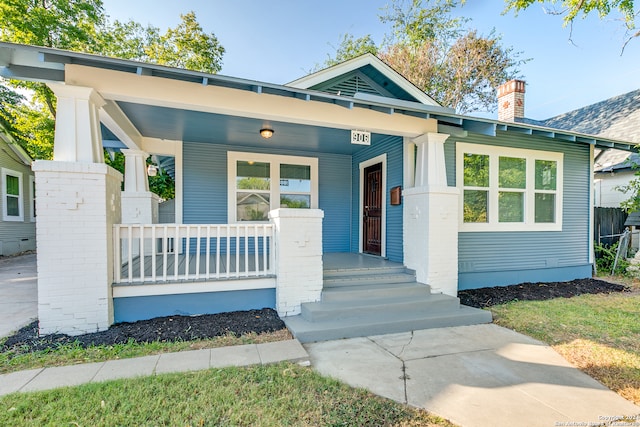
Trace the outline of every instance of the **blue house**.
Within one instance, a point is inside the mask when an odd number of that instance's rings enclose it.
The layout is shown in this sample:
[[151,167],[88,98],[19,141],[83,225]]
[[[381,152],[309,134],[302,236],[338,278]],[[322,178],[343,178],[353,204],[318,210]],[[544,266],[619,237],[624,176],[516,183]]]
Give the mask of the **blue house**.
[[[46,81],[58,98],[54,160],[35,162],[38,214],[39,315],[41,332],[80,333],[104,329],[113,323],[174,314],[199,314],[273,306],[302,341],[491,321],[489,313],[459,305],[457,290],[538,281],[555,281],[589,277],[592,270],[591,182],[594,147],[631,150],[629,143],[533,125],[464,116],[444,108],[374,56],[365,55],[295,81],[281,85],[46,48],[0,43],[0,71],[6,77]],[[158,223],[157,199],[148,191],[146,158],[152,154],[176,179],[175,224]],[[119,190],[123,177],[104,164],[104,147],[125,153],[124,191]],[[521,88],[515,81],[501,88],[503,100],[517,106]]]

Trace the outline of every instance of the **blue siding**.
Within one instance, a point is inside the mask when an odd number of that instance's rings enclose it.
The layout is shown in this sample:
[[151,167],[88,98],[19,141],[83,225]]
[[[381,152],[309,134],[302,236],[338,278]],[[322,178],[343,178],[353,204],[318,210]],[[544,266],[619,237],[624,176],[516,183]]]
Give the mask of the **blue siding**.
[[451,138],[445,145],[445,151],[447,167],[447,177],[450,184],[455,184],[455,141],[549,151],[564,152],[563,223],[562,231],[553,232],[459,232],[459,289],[469,289],[491,286],[499,286],[527,282],[558,280],[565,280],[590,276],[589,251],[590,246],[589,227],[589,200],[590,196],[589,149],[588,145],[553,142],[545,138],[500,133],[494,139],[471,134],[466,138]]
[[352,226],[353,232],[351,240],[351,252],[357,252],[359,247],[359,214],[360,210],[359,203],[360,180],[359,163],[365,161],[385,153],[387,154],[386,201],[386,255],[389,260],[397,262],[403,262],[403,233],[402,224],[403,210],[402,205],[390,206],[389,190],[393,187],[403,185],[403,141],[402,137],[388,136],[353,155],[352,175],[352,191],[353,195],[352,202]]
[[113,298],[114,312],[114,323],[130,322],[174,315],[188,315],[211,314],[244,310],[268,308],[275,308],[275,289],[259,289],[251,290],[200,293]]
[[319,179],[319,208],[324,211],[323,232],[323,251],[328,252],[348,252],[350,247],[351,224],[349,219],[351,212],[351,156],[345,155],[274,149],[268,148],[242,147],[219,144],[184,142],[183,147],[183,187],[184,191],[183,210],[183,223],[227,223],[227,151],[240,151],[269,154],[318,157]]

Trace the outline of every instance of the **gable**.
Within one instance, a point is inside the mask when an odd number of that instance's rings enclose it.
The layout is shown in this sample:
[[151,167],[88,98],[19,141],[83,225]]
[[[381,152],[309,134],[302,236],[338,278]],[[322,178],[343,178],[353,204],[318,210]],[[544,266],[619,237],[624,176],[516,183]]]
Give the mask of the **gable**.
[[315,90],[336,95],[354,97],[356,93],[362,93],[405,101],[420,103],[425,105],[441,107],[438,103],[377,57],[371,54],[366,54],[311,74],[289,83],[285,86],[303,89]]

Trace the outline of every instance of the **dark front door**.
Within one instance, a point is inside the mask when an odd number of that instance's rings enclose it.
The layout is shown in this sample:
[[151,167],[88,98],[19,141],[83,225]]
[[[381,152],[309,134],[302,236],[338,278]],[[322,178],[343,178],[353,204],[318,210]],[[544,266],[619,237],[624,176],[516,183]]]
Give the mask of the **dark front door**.
[[381,255],[382,209],[382,164],[380,163],[368,167],[364,169],[363,202],[363,252],[376,255]]

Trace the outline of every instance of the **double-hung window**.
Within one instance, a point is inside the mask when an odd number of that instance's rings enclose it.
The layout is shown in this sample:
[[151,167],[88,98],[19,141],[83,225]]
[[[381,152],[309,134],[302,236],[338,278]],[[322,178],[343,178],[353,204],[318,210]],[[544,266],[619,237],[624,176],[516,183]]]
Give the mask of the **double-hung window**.
[[318,158],[291,156],[284,156],[254,153],[228,152],[228,181],[229,185],[228,214],[230,222],[259,221],[268,221],[268,211],[281,207],[286,208],[318,208]]
[[558,231],[562,229],[562,177],[563,153],[461,143],[456,144],[457,155],[456,162],[458,188],[461,188],[461,231]]
[[2,191],[3,219],[5,221],[23,221],[24,217],[23,194],[22,196],[23,186],[22,181],[23,177],[22,173],[11,170],[2,167],[1,171]]

